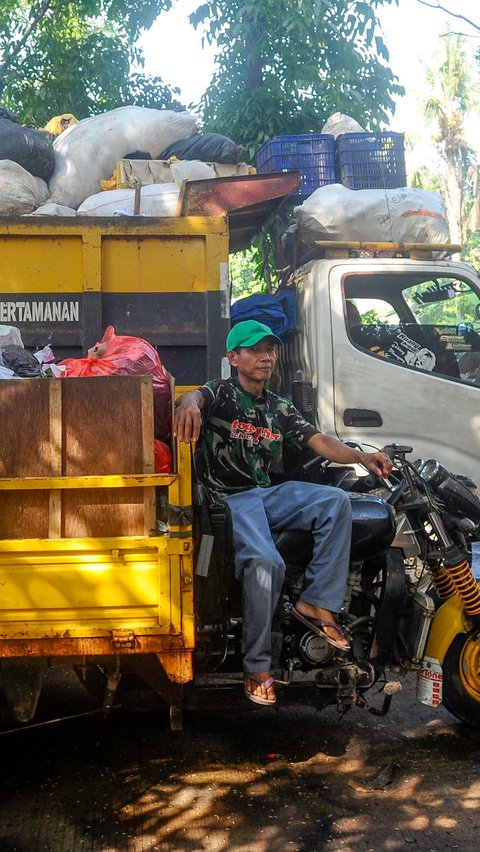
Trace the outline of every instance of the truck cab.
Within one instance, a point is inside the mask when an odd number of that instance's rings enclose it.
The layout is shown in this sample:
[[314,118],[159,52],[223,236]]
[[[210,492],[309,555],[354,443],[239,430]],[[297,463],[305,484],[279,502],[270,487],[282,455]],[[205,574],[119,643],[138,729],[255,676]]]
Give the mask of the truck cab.
[[309,415],[324,433],[345,440],[357,440],[377,448],[396,441],[413,446],[415,457],[439,459],[447,468],[480,481],[480,279],[473,266],[444,257],[449,248],[390,246],[389,250],[371,243],[360,250],[357,244],[342,243],[320,248],[322,256],[301,267],[295,275],[297,291],[297,332],[295,342],[289,344],[283,368],[284,392],[294,394],[296,388],[311,384]]

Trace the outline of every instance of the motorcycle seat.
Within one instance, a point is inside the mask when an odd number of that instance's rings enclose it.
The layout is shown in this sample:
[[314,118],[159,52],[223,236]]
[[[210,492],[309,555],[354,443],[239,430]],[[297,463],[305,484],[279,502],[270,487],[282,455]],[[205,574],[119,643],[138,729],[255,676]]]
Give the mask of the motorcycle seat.
[[[374,556],[387,548],[394,539],[396,531],[394,513],[391,507],[379,496],[349,493],[352,510],[352,535],[351,556],[353,560]],[[296,529],[287,529],[274,536],[276,546],[287,564],[301,564],[306,565],[312,559],[313,541],[310,531]]]

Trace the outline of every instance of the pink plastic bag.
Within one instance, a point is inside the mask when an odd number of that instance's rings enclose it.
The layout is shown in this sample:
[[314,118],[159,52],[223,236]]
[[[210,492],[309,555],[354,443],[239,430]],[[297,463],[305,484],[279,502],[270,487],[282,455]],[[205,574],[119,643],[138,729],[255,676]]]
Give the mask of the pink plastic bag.
[[120,375],[151,375],[153,379],[155,436],[164,440],[171,432],[171,395],[169,381],[158,354],[152,345],[143,339],[135,337],[116,335],[113,326],[108,326],[101,340],[89,351],[87,358],[69,359],[62,360],[58,365],[66,368],[65,377],[78,377]]

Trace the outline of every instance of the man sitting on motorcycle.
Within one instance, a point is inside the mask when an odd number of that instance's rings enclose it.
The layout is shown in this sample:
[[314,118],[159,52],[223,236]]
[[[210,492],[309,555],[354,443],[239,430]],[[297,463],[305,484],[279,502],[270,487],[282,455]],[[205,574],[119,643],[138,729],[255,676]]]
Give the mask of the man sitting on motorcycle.
[[242,580],[244,680],[245,693],[252,702],[272,706],[275,702],[274,681],[271,674],[271,631],[273,614],[283,587],[285,565],[271,535],[287,528],[311,530],[314,540],[313,557],[305,572],[306,586],[295,606],[298,612],[320,628],[329,644],[341,651],[348,651],[349,644],[332,613],[340,610],[344,597],[348,570],[351,533],[351,510],[348,495],[338,488],[291,480],[271,487],[269,473],[272,460],[282,452],[282,444],[291,443],[297,447],[307,446],[319,455],[333,462],[359,464],[379,475],[388,475],[392,467],[390,459],[383,452],[365,453],[347,446],[336,439],[322,435],[317,428],[307,422],[291,402],[276,395],[266,388],[276,363],[277,347],[281,342],[267,325],[250,320],[236,324],[228,335],[226,343],[228,361],[238,374],[232,379],[210,381],[197,390],[187,392],[177,399],[174,432],[179,441],[198,441],[196,453],[196,471],[200,481],[221,494],[231,511],[236,576]]

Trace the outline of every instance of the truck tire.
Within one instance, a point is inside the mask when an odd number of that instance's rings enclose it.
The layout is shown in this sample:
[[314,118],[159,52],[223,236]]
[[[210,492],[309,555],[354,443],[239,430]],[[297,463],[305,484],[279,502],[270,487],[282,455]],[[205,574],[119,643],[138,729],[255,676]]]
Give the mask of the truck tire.
[[449,647],[443,663],[443,704],[450,713],[462,721],[476,728],[480,728],[480,632],[477,628],[466,634],[458,634]]

